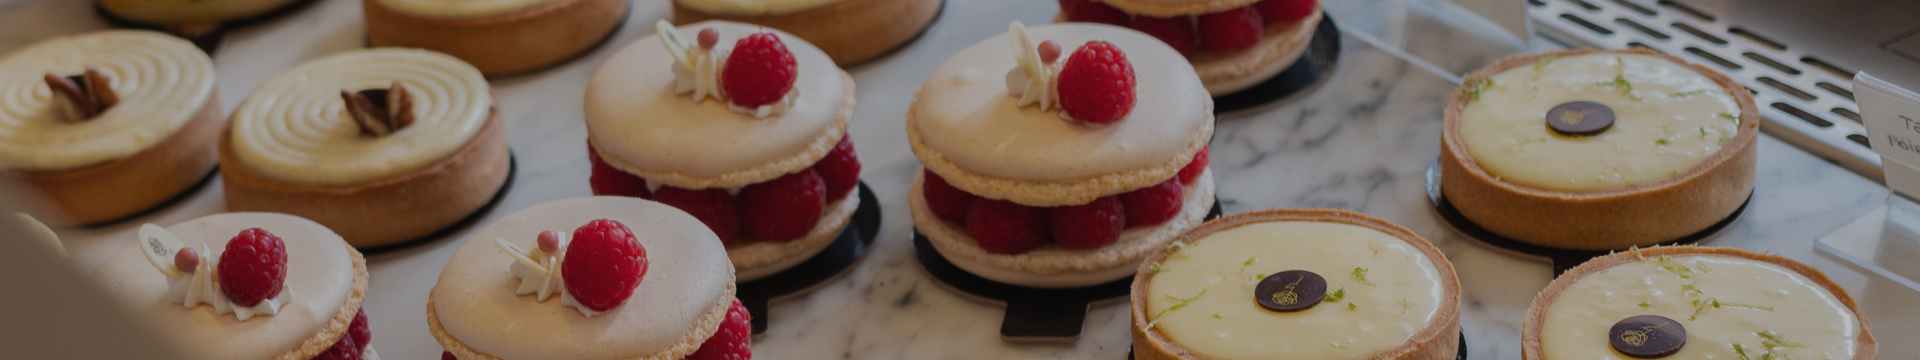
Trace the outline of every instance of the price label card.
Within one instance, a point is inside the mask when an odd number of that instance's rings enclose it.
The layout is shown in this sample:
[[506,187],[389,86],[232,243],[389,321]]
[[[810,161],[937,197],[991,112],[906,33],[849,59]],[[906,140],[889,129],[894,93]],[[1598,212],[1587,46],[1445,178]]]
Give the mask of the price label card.
[[1920,94],[1871,76],[1863,71],[1854,76],[1853,89],[1872,147],[1882,158],[1882,164],[1887,186],[1894,191],[1910,197],[1920,197],[1920,163]]

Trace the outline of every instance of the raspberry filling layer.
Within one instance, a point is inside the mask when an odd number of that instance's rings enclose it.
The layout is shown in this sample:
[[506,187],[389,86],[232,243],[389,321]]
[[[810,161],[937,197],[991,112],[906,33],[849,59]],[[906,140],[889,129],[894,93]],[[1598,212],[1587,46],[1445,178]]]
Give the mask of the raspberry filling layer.
[[[708,339],[693,353],[681,358],[685,360],[743,360],[752,359],[750,314],[739,301],[735,299],[715,334]],[[443,352],[442,360],[458,360],[449,352]]]
[[316,360],[360,360],[371,340],[370,331],[367,318],[363,308],[356,314],[347,331],[327,350],[310,359]]
[[980,197],[957,188],[933,172],[924,170],[923,196],[929,208],[942,220],[964,227],[977,244],[990,253],[1005,254],[1021,254],[1051,243],[1074,249],[1092,249],[1115,243],[1126,228],[1158,225],[1169,221],[1181,213],[1184,202],[1184,188],[1196,183],[1210,161],[1210,148],[1204,148],[1175,176],[1160,184],[1120,194],[1102,197],[1086,204],[1056,207],[1036,207],[1021,205],[1013,202]]
[[806,169],[764,182],[748,185],[733,193],[721,188],[687,189],[663,185],[650,190],[645,179],[618,169],[606,163],[589,142],[588,153],[592,166],[590,185],[595,195],[646,198],[681,209],[699,219],[729,245],[763,241],[786,242],[805,236],[824,213],[826,205],[850,195],[857,186],[861,166],[848,136],[843,136],[842,140],[822,159]]
[[1189,58],[1199,51],[1227,53],[1245,50],[1258,44],[1266,25],[1302,20],[1311,15],[1317,5],[1317,0],[1263,0],[1253,4],[1220,12],[1163,17],[1132,14],[1095,0],[1058,0],[1066,21],[1101,23],[1131,28],[1156,37]]

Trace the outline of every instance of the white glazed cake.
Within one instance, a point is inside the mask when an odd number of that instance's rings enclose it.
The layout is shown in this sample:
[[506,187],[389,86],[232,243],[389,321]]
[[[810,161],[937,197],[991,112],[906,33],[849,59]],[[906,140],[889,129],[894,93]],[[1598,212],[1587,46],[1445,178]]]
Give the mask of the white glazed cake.
[[[44,217],[56,223],[99,223],[153,207],[193,185],[215,166],[214,139],[222,125],[212,60],[189,42],[156,31],[114,30],[59,37],[39,42],[0,59],[0,127],[0,171],[29,183],[51,198],[66,216]],[[65,112],[66,100],[52,91],[47,78],[80,77],[92,68],[118,101],[89,117]]]
[[1588,263],[1563,275],[1536,299],[1529,314],[1523,350],[1527,359],[1574,358],[1583,359],[1624,358],[1608,331],[1617,323],[1636,316],[1654,315],[1684,328],[1682,345],[1662,359],[1873,359],[1878,349],[1866,320],[1860,317],[1851,298],[1816,271],[1784,258],[1732,249],[1692,247],[1663,247],[1617,253]]
[[505,131],[491,88],[478,70],[456,58],[427,50],[381,48],[343,52],[304,63],[264,83],[234,114],[221,150],[228,208],[243,211],[272,211],[300,215],[336,229],[348,242],[360,247],[380,246],[420,237],[446,227],[482,207],[506,183],[509,167]]
[[[640,199],[617,197],[585,197],[548,202],[515,212],[476,232],[447,263],[431,293],[428,305],[429,327],[440,343],[459,359],[678,359],[691,353],[715,335],[735,301],[733,270],[718,239],[694,217],[669,206]],[[543,231],[568,232],[597,219],[610,219],[632,229],[646,260],[642,279],[624,304],[587,318],[579,306],[515,292],[522,282],[510,268],[518,264],[495,244],[497,238],[521,249],[537,249],[536,237]]]
[[[1398,226],[1353,212],[1323,210],[1269,210],[1234,215],[1203,225],[1140,266],[1133,286],[1135,351],[1143,359],[1427,359],[1456,356],[1459,285],[1452,268],[1432,245]],[[1287,276],[1301,271],[1313,273],[1312,280]],[[1263,296],[1286,302],[1266,305]],[[1277,282],[1284,287],[1267,288],[1267,282]]]
[[[908,140],[925,170],[908,190],[916,226],[944,257],[971,273],[1002,283],[1041,288],[1083,287],[1125,278],[1141,258],[1165,245],[1175,235],[1200,223],[1214,203],[1212,174],[1206,167],[1206,146],[1213,132],[1212,100],[1183,57],[1152,37],[1106,25],[1068,24],[1027,28],[1017,22],[1008,32],[982,41],[960,52],[936,69],[916,96],[907,121]],[[1068,87],[1071,57],[1100,52],[1115,49],[1130,69],[1123,80],[1130,86],[1126,111],[1102,124],[1092,120],[1069,120],[1068,100],[1077,90]],[[972,227],[974,214],[1007,212],[991,206],[1047,213],[1127,209],[1136,197],[1166,197],[1155,216],[1127,216],[1121,228],[1088,230],[1057,223],[1040,234],[1042,245],[1023,236],[1005,237],[981,232],[998,226]],[[1004,237],[1024,246],[1002,247]],[[1083,235],[1098,239],[1082,244]]]
[[[165,228],[184,247],[212,250],[201,254],[203,264],[219,258],[229,241],[244,230],[257,227],[283,239],[286,256],[283,297],[287,297],[274,314],[256,314],[244,320],[218,310],[212,303],[187,308],[171,298],[169,279],[145,253],[150,247],[130,243],[93,272],[92,277],[102,284],[124,304],[142,316],[191,358],[247,360],[282,359],[302,360],[314,357],[347,335],[366,294],[368,281],[364,258],[326,227],[299,217],[269,213],[227,213],[194,219]],[[369,359],[378,359],[369,345],[362,352]],[[195,274],[211,273],[213,269],[203,265]],[[142,238],[135,242],[167,241]],[[168,253],[161,258],[172,260],[176,254]]]

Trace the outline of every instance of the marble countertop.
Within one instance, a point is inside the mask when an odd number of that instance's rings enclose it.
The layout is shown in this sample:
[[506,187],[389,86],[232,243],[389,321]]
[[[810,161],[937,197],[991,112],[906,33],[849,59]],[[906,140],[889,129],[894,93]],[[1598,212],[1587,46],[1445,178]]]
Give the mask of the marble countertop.
[[[1455,234],[1439,221],[1426,200],[1424,173],[1438,155],[1441,107],[1454,85],[1360,41],[1345,41],[1339,66],[1325,84],[1265,113],[1219,121],[1211,153],[1219,194],[1227,213],[1269,208],[1339,208],[1360,211],[1404,225],[1436,244],[1456,266],[1462,285],[1462,321],[1472,359],[1518,359],[1519,330],[1532,297],[1552,279],[1546,262],[1504,255]],[[913,259],[908,241],[911,225],[903,193],[919,166],[903,135],[904,116],[913,93],[937,65],[959,49],[1002,31],[1011,19],[1033,24],[1050,22],[1057,5],[1045,0],[948,0],[943,16],[917,42],[876,62],[849,69],[858,84],[858,107],[850,130],[865,166],[863,178],[878,195],[885,219],[871,255],[849,275],[809,295],[772,305],[770,331],[754,341],[755,355],[765,359],[1024,358],[1123,359],[1130,345],[1125,305],[1096,306],[1090,311],[1082,338],[1069,344],[1026,344],[1003,342],[998,333],[1003,308],[968,300],[932,283]],[[1814,239],[1881,204],[1886,188],[1773,138],[1762,135],[1756,193],[1751,208],[1730,230],[1704,244],[1763,250],[1788,256],[1823,270],[1860,300],[1887,354],[1920,354],[1920,344],[1897,340],[1920,337],[1920,311],[1909,310],[1920,294],[1814,251]],[[652,32],[652,24],[672,13],[666,0],[642,0],[610,43],[558,68],[494,80],[519,166],[515,187],[481,224],[526,207],[552,200],[587,195],[588,162],[579,141],[585,137],[580,100],[590,74],[616,50]],[[220,95],[228,112],[266,79],[300,62],[365,44],[359,0],[320,0],[313,6],[271,21],[231,31],[215,55]],[[1347,30],[1376,36],[1459,74],[1515,52],[1551,48],[1519,46],[1452,16],[1431,0],[1357,0],[1326,3],[1329,14]],[[378,350],[388,359],[434,359],[441,350],[426,330],[424,302],[441,268],[477,225],[432,243],[370,256],[371,287],[366,306]],[[183,200],[146,215],[106,227],[58,230],[80,269],[92,269],[126,244],[140,223],[170,224],[226,210],[217,178]],[[0,0],[0,53],[10,52],[40,39],[106,27],[86,0]]]

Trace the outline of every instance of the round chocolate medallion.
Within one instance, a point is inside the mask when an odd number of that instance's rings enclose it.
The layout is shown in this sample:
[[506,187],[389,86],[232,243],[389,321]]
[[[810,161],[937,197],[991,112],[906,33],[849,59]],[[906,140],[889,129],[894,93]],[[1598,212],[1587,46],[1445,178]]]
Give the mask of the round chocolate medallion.
[[1312,308],[1323,301],[1327,288],[1326,280],[1319,275],[1305,270],[1290,270],[1273,274],[1260,281],[1254,289],[1255,301],[1265,309],[1281,312],[1294,312]]
[[1686,344],[1686,333],[1684,327],[1676,321],[1665,317],[1654,315],[1639,315],[1622,320],[1613,325],[1609,333],[1609,340],[1614,349],[1624,355],[1637,358],[1657,358],[1669,356],[1678,352]]
[[1599,103],[1588,101],[1578,101],[1560,104],[1552,108],[1547,112],[1545,120],[1550,128],[1559,133],[1567,135],[1594,135],[1608,130],[1615,123],[1615,114],[1608,106]]

